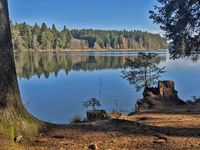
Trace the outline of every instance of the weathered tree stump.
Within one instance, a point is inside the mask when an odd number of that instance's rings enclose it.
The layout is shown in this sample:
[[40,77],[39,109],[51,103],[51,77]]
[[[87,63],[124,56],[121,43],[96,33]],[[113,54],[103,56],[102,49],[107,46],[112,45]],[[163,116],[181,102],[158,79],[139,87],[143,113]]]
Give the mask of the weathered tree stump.
[[178,93],[175,89],[174,86],[174,82],[172,81],[159,81],[157,87],[153,88],[146,87],[144,90],[143,95],[143,99],[139,99],[136,104],[136,112],[138,112],[152,109],[157,110],[161,110],[164,108],[169,108],[167,107],[178,105],[185,104],[185,102],[178,97]]

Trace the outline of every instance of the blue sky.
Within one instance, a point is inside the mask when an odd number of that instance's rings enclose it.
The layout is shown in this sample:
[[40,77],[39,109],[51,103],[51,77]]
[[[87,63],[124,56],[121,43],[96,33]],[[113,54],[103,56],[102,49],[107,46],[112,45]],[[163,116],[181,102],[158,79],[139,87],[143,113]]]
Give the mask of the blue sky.
[[57,27],[61,29],[65,24],[69,29],[78,28],[95,28],[102,29],[133,30],[137,29],[142,30],[158,33],[160,31],[158,26],[153,24],[149,17],[148,11],[156,4],[156,0],[8,0],[9,3],[10,17],[13,22],[26,22],[30,24],[46,22],[50,26],[54,23]]

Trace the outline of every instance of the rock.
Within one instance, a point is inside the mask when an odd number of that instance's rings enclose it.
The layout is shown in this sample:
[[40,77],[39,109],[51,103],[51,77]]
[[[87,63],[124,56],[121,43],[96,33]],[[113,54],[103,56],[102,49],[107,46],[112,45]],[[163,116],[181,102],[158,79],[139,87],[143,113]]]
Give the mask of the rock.
[[89,146],[88,149],[91,150],[98,150],[98,145],[97,144],[93,144]]
[[159,140],[154,140],[153,143],[158,144],[163,144],[165,141],[166,143],[166,141],[162,139],[157,139]]
[[52,137],[52,138],[61,139],[65,138],[64,137],[64,135],[55,135],[53,136]]
[[90,110],[86,112],[87,116],[87,120],[89,121],[104,120],[108,119],[109,117],[105,110]]
[[46,138],[37,138],[33,140],[34,142],[39,143],[44,143],[48,141],[48,139]]
[[20,143],[22,141],[23,137],[24,136],[20,135],[16,137],[15,136],[14,140],[16,143]]
[[159,134],[159,133],[155,135],[158,139],[161,139],[167,141],[168,139],[166,135],[162,134]]
[[164,108],[168,109],[170,105],[171,106],[180,105],[185,104],[185,102],[181,100],[178,96],[177,92],[174,87],[174,82],[172,81],[159,81],[158,84],[158,86],[154,88],[150,87],[146,87],[144,90],[143,95],[143,99],[139,99],[136,104],[136,112],[139,112],[152,109],[153,110],[163,110],[163,108]]

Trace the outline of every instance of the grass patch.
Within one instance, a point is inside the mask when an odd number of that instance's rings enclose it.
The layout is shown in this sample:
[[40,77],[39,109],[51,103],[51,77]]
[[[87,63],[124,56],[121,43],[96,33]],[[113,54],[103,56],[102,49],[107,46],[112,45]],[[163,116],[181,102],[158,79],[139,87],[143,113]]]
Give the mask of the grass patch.
[[37,120],[36,120],[27,114],[27,115],[28,116],[24,117],[19,116],[18,118],[10,117],[4,117],[0,118],[0,135],[2,135],[12,140],[13,142],[15,137],[21,135],[28,138],[36,135],[45,128],[45,124]]
[[4,136],[12,141],[14,141],[15,135],[15,131],[13,127],[12,127],[7,123],[1,120],[0,121],[0,134]]
[[14,140],[16,136],[15,135],[15,131],[13,127],[10,128],[9,136],[12,142],[13,140],[14,142]]

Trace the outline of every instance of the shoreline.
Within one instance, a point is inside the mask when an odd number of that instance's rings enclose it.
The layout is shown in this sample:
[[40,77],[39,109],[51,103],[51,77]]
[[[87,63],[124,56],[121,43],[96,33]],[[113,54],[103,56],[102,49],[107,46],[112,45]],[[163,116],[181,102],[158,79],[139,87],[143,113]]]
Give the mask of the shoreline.
[[153,51],[158,52],[166,52],[169,50],[167,49],[148,49],[150,50],[146,49],[135,50],[131,49],[111,49],[113,50],[105,49],[96,49],[98,50],[94,49],[72,49],[56,50],[38,50],[36,51],[31,49],[29,50],[13,50],[14,53],[23,52],[149,52]]

